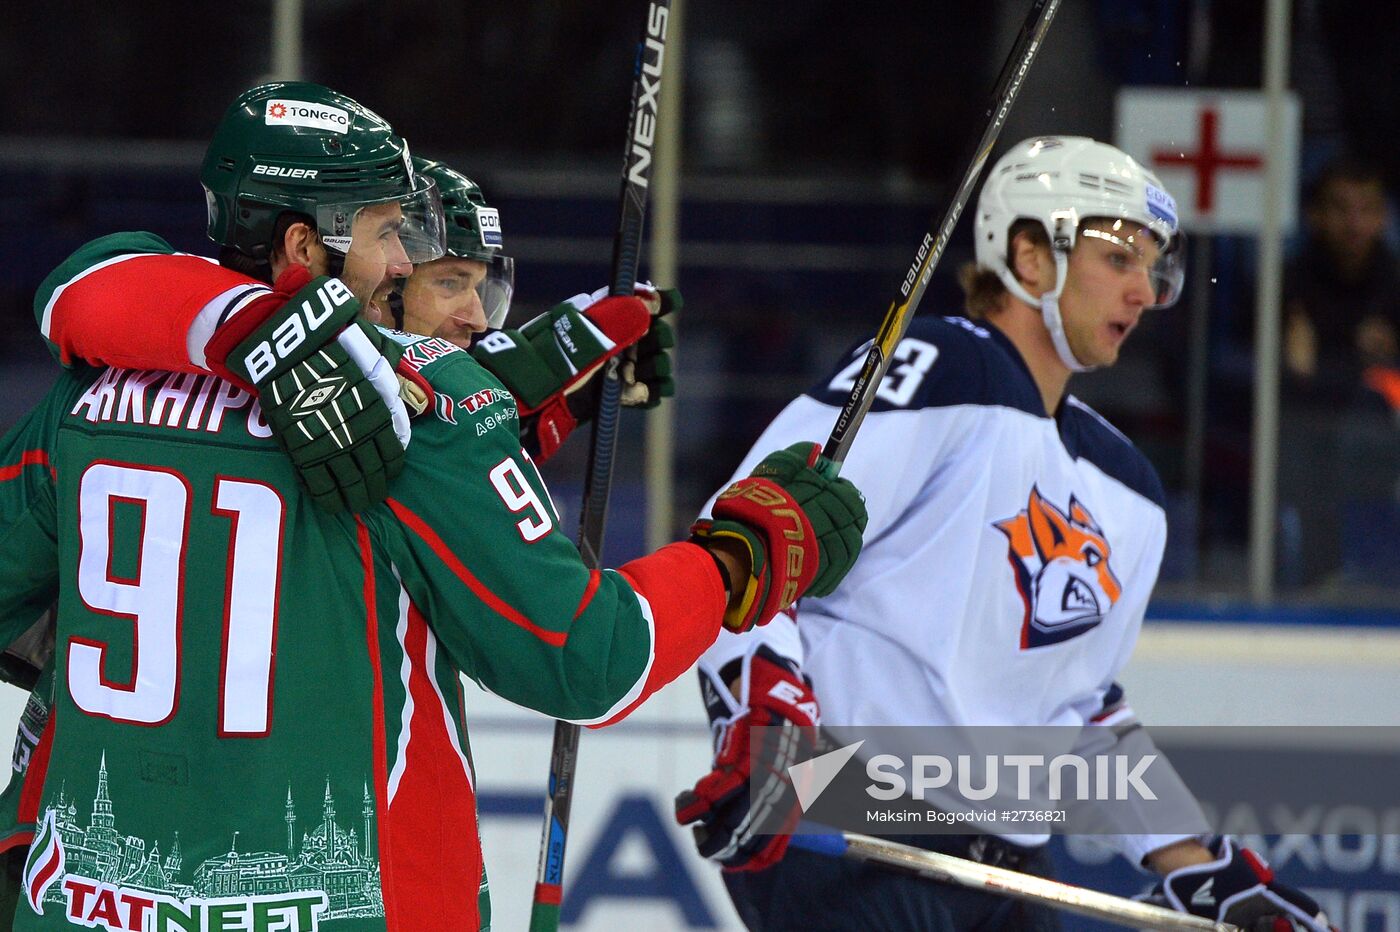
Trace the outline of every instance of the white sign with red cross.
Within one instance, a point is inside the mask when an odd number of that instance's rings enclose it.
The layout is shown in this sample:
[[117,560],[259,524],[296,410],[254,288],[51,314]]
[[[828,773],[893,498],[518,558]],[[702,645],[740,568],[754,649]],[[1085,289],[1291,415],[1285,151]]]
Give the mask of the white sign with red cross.
[[[1263,92],[1236,90],[1124,88],[1117,95],[1116,145],[1157,174],[1177,202],[1182,228],[1199,233],[1255,233],[1262,229],[1266,190],[1267,144],[1267,101]],[[1301,112],[1296,95],[1287,95],[1284,109],[1283,146],[1271,156],[1280,159],[1284,186],[1280,202],[1283,227],[1291,230],[1297,219],[1297,181]]]

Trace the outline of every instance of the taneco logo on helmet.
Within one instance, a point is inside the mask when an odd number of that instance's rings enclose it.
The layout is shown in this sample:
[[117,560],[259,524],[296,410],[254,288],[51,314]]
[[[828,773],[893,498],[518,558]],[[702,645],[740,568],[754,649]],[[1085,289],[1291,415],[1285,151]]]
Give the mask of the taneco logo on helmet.
[[266,102],[265,115],[265,124],[272,126],[296,126],[316,128],[343,134],[349,131],[350,115],[346,110],[333,106],[286,99],[271,99]]

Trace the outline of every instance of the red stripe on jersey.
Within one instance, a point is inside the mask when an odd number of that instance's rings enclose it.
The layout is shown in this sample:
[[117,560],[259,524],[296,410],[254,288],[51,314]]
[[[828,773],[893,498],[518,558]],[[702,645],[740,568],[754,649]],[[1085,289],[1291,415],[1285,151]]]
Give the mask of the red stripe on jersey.
[[556,884],[536,883],[533,902],[549,905],[560,905],[562,898],[562,887]]
[[56,725],[56,708],[51,707],[49,715],[40,739],[30,757],[28,766],[23,776],[23,783],[17,813],[17,821],[21,824],[36,824],[38,820],[41,800],[48,769]]
[[484,603],[495,612],[551,646],[562,647],[568,637],[565,632],[550,631],[532,622],[493,593],[465,567],[435,531],[421,518],[397,500],[389,498],[387,503],[402,523],[419,536],[454,574]]
[[261,284],[246,276],[193,255],[139,255],[93,270],[68,283],[54,304],[47,337],[58,346],[64,363],[80,358],[94,364],[130,368],[198,372],[189,359],[186,335],[199,311],[220,294],[243,285]]
[[397,920],[399,905],[391,858],[391,839],[384,815],[388,810],[387,792],[388,776],[382,666],[379,641],[374,565],[369,531],[358,515],[355,520],[363,575],[363,589],[366,612],[366,641],[373,682],[372,711],[372,734],[374,761],[374,788],[376,805],[381,886],[384,903],[386,929],[407,932],[413,927],[400,925]]
[[31,845],[36,831],[29,829],[18,830],[11,834],[0,839],[0,853],[6,852],[21,845],[27,846]]
[[652,664],[640,695],[627,707],[597,727],[609,725],[623,718],[654,693],[689,669],[718,636],[726,601],[718,569],[709,553],[697,545],[682,542],[669,545],[648,556],[627,563],[619,570],[634,590],[646,598],[651,607],[655,632]]
[[25,466],[39,465],[47,467],[53,472],[46,450],[27,450],[22,453],[18,463],[0,467],[0,481],[7,481],[18,477]]
[[476,929],[480,923],[478,897],[482,866],[475,797],[464,763],[448,731],[449,711],[434,684],[432,634],[422,614],[410,604],[403,647],[410,667],[406,687],[413,703],[409,743],[405,749],[402,774],[386,817],[392,836],[399,841],[390,854],[400,896],[394,916],[405,928],[417,930],[444,928]]
[[597,569],[590,572],[590,578],[583,595],[573,617],[576,621],[587,608],[600,585],[601,575]]

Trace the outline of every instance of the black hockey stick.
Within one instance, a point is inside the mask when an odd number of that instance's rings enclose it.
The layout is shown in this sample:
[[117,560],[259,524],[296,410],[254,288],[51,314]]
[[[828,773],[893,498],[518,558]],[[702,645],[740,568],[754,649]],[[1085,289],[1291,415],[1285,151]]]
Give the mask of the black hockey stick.
[[852,389],[822,452],[833,464],[832,473],[838,472],[891,362],[894,351],[905,334],[933,272],[946,247],[964,207],[988,159],[1031,64],[1043,40],[1060,0],[1035,0],[999,76],[981,134],[960,183],[937,225],[923,236],[915,257],[889,307]]
[[[646,18],[637,50],[621,183],[620,207],[614,246],[609,294],[632,296],[637,277],[658,112],[670,0],[649,0]],[[557,720],[554,731],[549,785],[540,855],[530,921],[530,932],[554,932],[559,926],[564,860],[580,729],[578,725]],[[606,518],[617,440],[622,385],[619,375],[619,356],[605,365],[598,409],[593,426],[580,523],[579,550],[589,570],[600,570]]]

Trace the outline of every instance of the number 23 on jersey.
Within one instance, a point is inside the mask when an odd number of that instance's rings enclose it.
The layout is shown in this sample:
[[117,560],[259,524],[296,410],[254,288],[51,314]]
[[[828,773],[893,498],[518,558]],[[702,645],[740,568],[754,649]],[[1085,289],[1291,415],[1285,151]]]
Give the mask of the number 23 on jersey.
[[[903,407],[909,404],[938,357],[938,348],[933,344],[908,336],[897,345],[892,355],[890,368],[876,390],[876,397],[896,407]],[[829,388],[834,392],[850,392],[854,387],[855,381],[863,366],[870,347],[868,343],[858,350],[855,359],[832,379]]]

